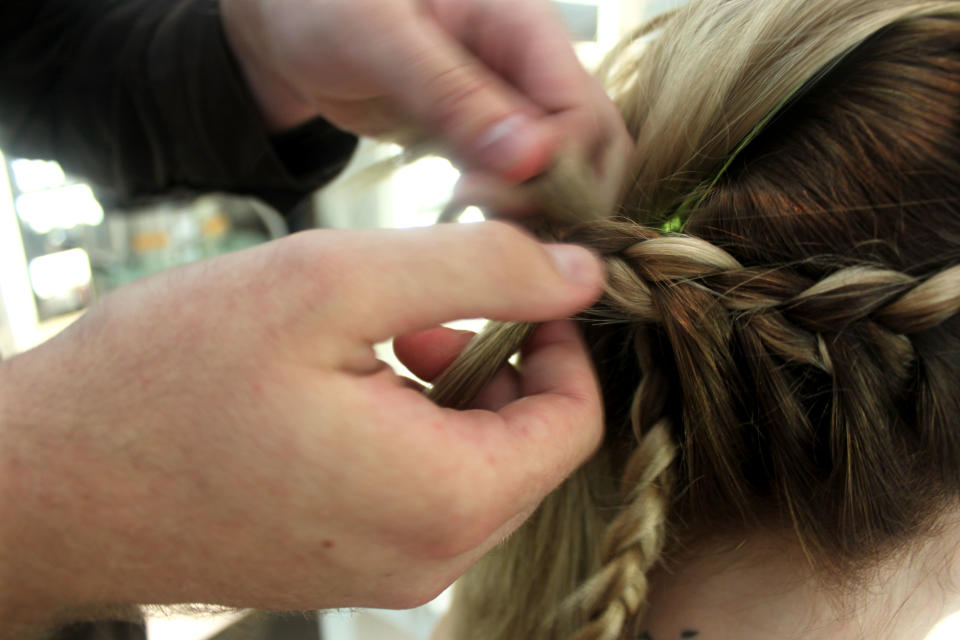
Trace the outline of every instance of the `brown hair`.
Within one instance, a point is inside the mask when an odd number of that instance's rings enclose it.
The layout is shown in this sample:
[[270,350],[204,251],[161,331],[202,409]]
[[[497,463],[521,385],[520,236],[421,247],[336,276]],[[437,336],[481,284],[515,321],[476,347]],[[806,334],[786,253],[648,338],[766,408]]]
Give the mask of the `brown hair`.
[[[548,499],[530,521],[468,574],[458,589],[455,628],[457,640],[523,638],[611,639],[634,633],[646,599],[646,573],[669,548],[704,530],[785,527],[794,529],[812,565],[825,577],[850,576],[929,531],[936,513],[960,496],[960,78],[960,2],[884,0],[700,0],[637,32],[615,52],[602,72],[638,144],[629,188],[615,219],[599,211],[578,211],[575,225],[565,204],[590,185],[561,164],[540,195],[555,234],[601,252],[611,273],[605,297],[582,318],[606,397],[607,437],[599,454]],[[436,398],[462,406],[527,333],[520,327],[489,330],[437,384]]]

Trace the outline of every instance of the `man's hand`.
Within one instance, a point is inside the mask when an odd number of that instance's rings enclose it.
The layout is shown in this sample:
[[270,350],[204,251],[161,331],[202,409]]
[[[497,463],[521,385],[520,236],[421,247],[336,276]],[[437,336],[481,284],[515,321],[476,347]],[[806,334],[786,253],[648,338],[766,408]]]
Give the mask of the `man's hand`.
[[602,432],[601,402],[587,354],[575,329],[566,321],[547,322],[530,340],[519,372],[510,371],[477,409],[461,412],[439,408],[376,359],[371,345],[404,333],[410,364],[429,378],[462,346],[463,337],[428,328],[449,319],[471,317],[540,321],[566,316],[592,303],[602,288],[602,267],[584,248],[544,245],[501,223],[401,231],[311,231],[258,248],[166,272],[106,297],[63,335],[0,366],[0,621],[64,607],[74,609],[124,603],[206,602],[245,607],[304,609],[350,606],[409,607],[430,599],[526,518],[536,505],[598,446]]
[[615,192],[632,143],[619,114],[596,81],[579,64],[564,28],[548,0],[220,0],[226,32],[269,125],[276,130],[286,129],[319,115],[345,129],[363,135],[411,140],[424,136],[446,143],[471,171],[485,171],[514,182],[542,173],[560,146],[570,145],[591,162],[603,184]]

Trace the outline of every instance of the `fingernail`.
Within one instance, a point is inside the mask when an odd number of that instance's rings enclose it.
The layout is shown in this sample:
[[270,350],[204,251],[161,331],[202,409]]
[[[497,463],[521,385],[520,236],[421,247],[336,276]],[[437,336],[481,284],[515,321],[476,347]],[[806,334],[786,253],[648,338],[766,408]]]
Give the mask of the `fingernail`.
[[479,140],[477,146],[477,159],[487,167],[511,179],[523,180],[536,174],[540,168],[535,165],[542,164],[543,148],[543,138],[538,131],[536,124],[530,117],[520,114],[516,114],[508,117],[490,127]]
[[580,285],[594,285],[600,282],[603,276],[603,270],[597,257],[587,249],[574,245],[554,244],[545,246],[551,257],[558,272],[566,279]]

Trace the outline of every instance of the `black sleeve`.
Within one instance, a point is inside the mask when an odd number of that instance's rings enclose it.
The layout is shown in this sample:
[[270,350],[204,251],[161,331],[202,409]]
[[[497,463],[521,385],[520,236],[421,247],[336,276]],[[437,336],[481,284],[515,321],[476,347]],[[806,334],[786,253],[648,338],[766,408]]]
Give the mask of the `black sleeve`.
[[224,35],[217,0],[0,0],[0,147],[14,156],[57,159],[70,172],[79,173],[121,199],[185,189],[201,191],[220,190],[256,195],[284,210],[338,173],[351,156],[357,140],[319,119],[274,139],[268,135]]

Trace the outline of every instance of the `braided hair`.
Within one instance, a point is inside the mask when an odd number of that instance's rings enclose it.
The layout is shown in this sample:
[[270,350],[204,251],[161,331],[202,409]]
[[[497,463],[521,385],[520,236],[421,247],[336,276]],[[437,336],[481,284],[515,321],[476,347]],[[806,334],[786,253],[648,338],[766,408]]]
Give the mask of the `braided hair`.
[[[618,640],[636,637],[648,594],[648,572],[666,556],[707,532],[769,526],[791,530],[823,579],[855,580],[860,571],[929,532],[939,511],[960,497],[960,141],[960,2],[881,0],[700,0],[641,30],[616,50],[602,72],[638,144],[628,190],[616,212],[591,209],[586,165],[563,161],[532,190],[542,206],[549,236],[590,247],[605,259],[609,274],[605,296],[580,317],[601,381],[607,415],[606,441],[596,457],[548,498],[528,523],[465,576],[455,597],[454,626],[456,639]],[[443,404],[464,407],[529,333],[529,326],[491,326],[436,383],[433,396]]]

